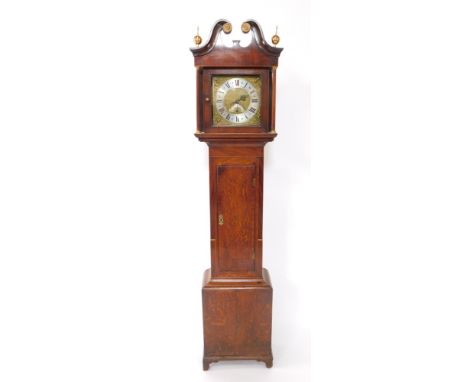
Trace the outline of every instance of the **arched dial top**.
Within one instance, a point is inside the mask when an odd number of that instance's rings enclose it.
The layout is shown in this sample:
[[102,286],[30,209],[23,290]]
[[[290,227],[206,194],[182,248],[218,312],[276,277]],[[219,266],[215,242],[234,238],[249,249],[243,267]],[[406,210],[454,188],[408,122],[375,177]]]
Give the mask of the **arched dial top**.
[[[211,32],[210,37],[205,45],[190,49],[194,56],[196,65],[206,66],[207,55],[212,57],[223,56],[227,54],[231,51],[236,50],[236,53],[232,57],[231,63],[226,66],[238,66],[248,61],[251,64],[247,66],[259,66],[264,67],[273,65],[277,65],[277,61],[282,49],[268,44],[265,39],[262,31],[258,23],[253,20],[248,20],[243,23],[250,25],[249,30],[243,28],[243,33],[252,33],[252,39],[250,44],[245,47],[240,46],[238,42],[234,42],[233,46],[228,47],[223,45],[218,38],[220,33],[226,33],[223,29],[224,25],[230,23],[226,20],[218,20],[215,24]],[[259,54],[256,60],[252,60],[251,51],[257,51]]]

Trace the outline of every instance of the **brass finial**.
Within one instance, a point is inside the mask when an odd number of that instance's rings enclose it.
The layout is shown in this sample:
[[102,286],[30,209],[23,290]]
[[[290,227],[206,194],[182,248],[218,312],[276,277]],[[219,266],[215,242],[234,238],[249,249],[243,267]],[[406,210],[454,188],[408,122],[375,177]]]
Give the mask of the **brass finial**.
[[242,22],[241,29],[243,33],[248,33],[250,31],[251,27],[251,25],[249,23],[245,22],[243,24]]
[[223,31],[227,34],[231,33],[232,29],[232,24],[228,22],[226,22],[223,26]]
[[199,34],[199,28],[197,25],[197,33],[195,37],[194,35],[194,43],[198,46],[202,43],[202,39],[200,35]]
[[272,42],[275,46],[279,43],[280,39],[280,38],[278,34],[278,26],[276,26],[276,30],[275,35],[273,35],[271,40]]

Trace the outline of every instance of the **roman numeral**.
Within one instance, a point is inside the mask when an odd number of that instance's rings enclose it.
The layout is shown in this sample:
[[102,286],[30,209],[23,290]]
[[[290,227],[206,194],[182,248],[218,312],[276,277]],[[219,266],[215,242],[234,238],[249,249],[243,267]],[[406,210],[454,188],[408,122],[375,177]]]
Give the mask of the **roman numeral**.
[[227,81],[225,84],[225,87],[230,88],[230,85]]
[[256,111],[256,109],[252,107],[248,110],[252,113],[255,113]]
[[258,99],[252,99],[253,104],[254,103],[258,103]]
[[225,112],[225,110],[226,109],[222,108],[220,109],[219,110],[219,111],[221,114]]
[[239,119],[237,115],[235,118],[236,122],[239,122]]
[[239,80],[237,80],[239,79],[235,80],[235,85],[238,86],[239,86]]
[[226,119],[230,120],[230,114],[227,114]]

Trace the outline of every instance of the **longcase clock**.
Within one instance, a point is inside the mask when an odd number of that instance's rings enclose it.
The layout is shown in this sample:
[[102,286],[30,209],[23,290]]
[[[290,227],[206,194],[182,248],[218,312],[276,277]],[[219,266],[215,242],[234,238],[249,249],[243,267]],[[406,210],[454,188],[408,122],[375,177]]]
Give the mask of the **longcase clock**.
[[197,129],[195,136],[209,146],[210,219],[211,243],[211,268],[205,271],[202,290],[204,345],[203,369],[207,370],[212,362],[223,360],[253,360],[262,361],[270,368],[273,363],[271,344],[272,309],[272,287],[268,271],[262,265],[263,156],[265,144],[275,139],[275,107],[276,69],[282,48],[271,46],[266,42],[258,24],[251,20],[243,23],[241,28],[244,33],[250,33],[252,38],[250,44],[244,48],[237,40],[230,46],[225,46],[219,37],[221,33],[230,34],[232,27],[229,22],[222,20],[216,23],[206,44],[192,49],[196,70]]

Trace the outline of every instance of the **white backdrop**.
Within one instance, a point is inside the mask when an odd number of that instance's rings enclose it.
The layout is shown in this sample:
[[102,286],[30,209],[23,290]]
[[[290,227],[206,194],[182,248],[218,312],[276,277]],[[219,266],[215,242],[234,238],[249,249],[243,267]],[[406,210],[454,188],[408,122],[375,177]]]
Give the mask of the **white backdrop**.
[[[468,52],[466,48],[468,9],[463,0],[323,1],[152,2],[148,1],[1,1],[0,5],[0,381],[308,381],[335,382],[468,381],[468,277],[468,170]],[[274,286],[273,347],[275,365],[270,371],[262,364],[243,362],[215,364],[208,373],[202,371],[201,275],[209,265],[208,165],[206,145],[195,140],[195,72],[190,47],[198,24],[205,41],[215,20],[227,17],[234,25],[234,39],[243,20],[251,18],[258,20],[269,40],[277,24],[284,49],[278,68],[277,139],[266,146],[264,218],[264,265],[270,269]]]
[[312,194],[312,213],[311,238],[312,244],[312,378],[317,381],[401,382],[430,381],[468,381],[468,277],[468,112],[468,51],[466,47],[468,32],[468,5],[466,1],[372,0],[344,1],[313,1],[311,24],[312,34],[311,62]]

